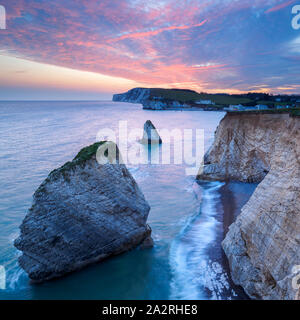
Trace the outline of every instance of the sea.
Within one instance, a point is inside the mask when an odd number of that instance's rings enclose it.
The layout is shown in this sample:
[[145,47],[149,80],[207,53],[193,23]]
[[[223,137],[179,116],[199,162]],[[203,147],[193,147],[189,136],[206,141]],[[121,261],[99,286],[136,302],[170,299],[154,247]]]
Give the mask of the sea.
[[[197,129],[204,133],[204,151],[212,145],[215,131],[220,121],[225,116],[225,112],[185,111],[159,111],[143,110],[141,105],[106,101],[23,101],[14,102],[0,102],[0,296],[0,300],[13,299],[23,300],[44,299],[90,299],[135,300],[149,299],[220,300],[249,299],[243,290],[232,282],[227,261],[221,247],[221,243],[227,232],[230,225],[236,218],[256,188],[256,184],[212,182],[197,182],[194,175],[186,175],[189,164],[172,161],[176,152],[172,146],[173,140],[168,141],[171,150],[170,163],[154,162],[147,152],[143,153],[137,136],[130,134],[129,147],[137,152],[138,157],[149,157],[140,163],[132,161],[126,164],[144,194],[151,208],[149,215],[148,222],[151,227],[154,244],[152,249],[136,249],[73,273],[63,278],[41,284],[32,284],[26,274],[17,263],[20,253],[13,247],[13,241],[18,237],[20,225],[31,205],[33,193],[52,170],[73,159],[82,148],[99,140],[99,132],[115,132],[118,139],[120,123],[126,123],[128,132],[142,130],[145,122],[149,119],[159,129],[191,131],[190,141],[195,155],[198,141],[195,133]],[[161,147],[157,146],[154,151],[161,155]]]

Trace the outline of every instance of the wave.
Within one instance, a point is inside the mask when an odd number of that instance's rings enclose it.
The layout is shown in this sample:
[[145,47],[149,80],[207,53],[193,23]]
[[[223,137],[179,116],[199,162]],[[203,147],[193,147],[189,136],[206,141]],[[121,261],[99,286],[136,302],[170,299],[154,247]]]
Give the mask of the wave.
[[[220,263],[211,259],[208,249],[213,245],[216,240],[217,229],[220,223],[217,219],[220,197],[219,189],[225,184],[218,182],[210,182],[203,184],[202,199],[200,212],[191,217],[187,220],[179,234],[174,240],[171,245],[170,252],[170,264],[172,275],[170,299],[198,300],[207,299],[221,299],[224,295],[224,291],[231,291],[227,275]],[[227,298],[231,295],[236,295],[233,291],[230,295],[227,294]]]

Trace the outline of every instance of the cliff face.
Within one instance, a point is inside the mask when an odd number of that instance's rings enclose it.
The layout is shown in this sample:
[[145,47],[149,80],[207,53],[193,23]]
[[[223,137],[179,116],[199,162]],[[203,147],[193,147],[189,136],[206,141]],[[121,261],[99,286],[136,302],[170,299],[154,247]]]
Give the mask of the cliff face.
[[286,130],[286,126],[289,119],[289,114],[246,114],[242,115],[229,113],[221,122],[217,130],[214,143],[205,157],[205,166],[202,178],[214,180],[236,180],[246,182],[260,182],[267,174],[270,170],[272,157],[273,157],[278,139],[282,130]]
[[299,293],[299,286],[294,282],[300,272],[300,242],[300,118],[293,118],[286,114],[280,115],[263,114],[259,115],[233,115],[225,116],[217,130],[214,144],[206,156],[205,161],[207,165],[198,177],[202,179],[218,179],[225,180],[232,179],[242,181],[262,181],[247,204],[246,204],[237,220],[231,227],[223,243],[224,251],[228,258],[234,282],[242,286],[250,297],[261,299],[294,299]]
[[134,103],[142,103],[146,100],[149,99],[151,90],[146,88],[134,88],[127,92],[122,94],[115,94],[113,97],[113,101],[125,102]]
[[120,164],[99,164],[95,157],[97,151],[105,155],[109,143],[104,142],[83,149],[72,162],[68,162],[62,167],[52,172],[34,194],[33,203],[20,228],[20,236],[15,242],[15,246],[22,251],[22,255],[19,259],[19,263],[32,280],[39,282],[62,276],[92,263],[100,261],[112,255],[116,255],[131,249],[144,242],[149,245],[151,231],[146,222],[150,208],[137,184],[125,166]]

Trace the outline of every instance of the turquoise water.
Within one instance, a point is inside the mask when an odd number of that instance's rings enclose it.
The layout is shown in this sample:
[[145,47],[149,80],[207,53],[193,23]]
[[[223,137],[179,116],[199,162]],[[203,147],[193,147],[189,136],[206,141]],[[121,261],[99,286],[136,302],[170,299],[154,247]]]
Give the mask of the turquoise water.
[[196,184],[193,176],[185,176],[185,165],[128,165],[151,207],[148,221],[152,228],[155,245],[153,249],[142,250],[138,249],[95,265],[61,279],[40,285],[31,285],[26,275],[17,264],[18,251],[13,247],[13,241],[18,235],[18,228],[31,204],[33,193],[49,172],[73,158],[81,148],[96,141],[97,132],[104,128],[118,129],[119,120],[127,120],[129,129],[142,128],[145,121],[149,119],[159,128],[198,129],[205,129],[205,149],[211,145],[215,129],[224,114],[216,112],[159,112],[142,110],[140,105],[106,102],[0,102],[0,129],[1,133],[0,148],[0,263],[6,269],[6,289],[0,291],[0,299],[203,299],[244,298],[243,293],[233,286],[226,272],[226,265],[219,243],[223,237],[223,216],[228,208],[226,201],[237,203],[229,212],[236,214],[254,190],[254,186],[241,184],[225,185],[219,182]]

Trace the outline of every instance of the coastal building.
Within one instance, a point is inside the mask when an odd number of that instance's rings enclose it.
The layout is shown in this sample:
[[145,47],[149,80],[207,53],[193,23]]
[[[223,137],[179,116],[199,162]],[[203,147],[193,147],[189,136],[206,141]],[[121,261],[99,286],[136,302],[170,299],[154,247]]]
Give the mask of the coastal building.
[[240,105],[231,105],[227,108],[226,108],[223,110],[230,111],[245,111],[245,107],[243,105],[239,104]]
[[292,107],[289,105],[284,105],[286,106],[282,105],[278,105],[277,108],[278,109],[288,109]]
[[215,103],[213,101],[209,100],[200,100],[195,102],[196,104],[209,105],[215,105]]
[[256,105],[256,109],[259,110],[267,110],[270,108],[266,105],[258,104],[260,105]]

